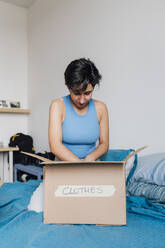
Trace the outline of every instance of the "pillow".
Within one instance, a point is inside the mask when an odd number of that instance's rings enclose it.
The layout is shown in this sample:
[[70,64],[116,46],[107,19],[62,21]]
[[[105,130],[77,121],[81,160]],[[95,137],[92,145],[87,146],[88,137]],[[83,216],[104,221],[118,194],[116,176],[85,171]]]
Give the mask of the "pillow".
[[131,181],[127,186],[127,194],[131,196],[143,196],[147,198],[152,201],[159,203],[161,203],[165,204],[165,187],[164,185],[162,186],[152,183],[143,182],[139,181]]
[[165,187],[165,153],[157,153],[155,154],[148,155],[141,157],[139,157],[138,160],[137,167],[131,180],[140,181],[152,183],[159,185],[164,185]]
[[[121,161],[125,159],[128,155],[134,151],[133,149],[126,149],[128,150],[122,149],[110,149],[110,150],[98,159],[101,161]],[[137,155],[136,155],[132,157],[126,162],[126,184],[130,180],[133,175],[136,168],[137,162]]]

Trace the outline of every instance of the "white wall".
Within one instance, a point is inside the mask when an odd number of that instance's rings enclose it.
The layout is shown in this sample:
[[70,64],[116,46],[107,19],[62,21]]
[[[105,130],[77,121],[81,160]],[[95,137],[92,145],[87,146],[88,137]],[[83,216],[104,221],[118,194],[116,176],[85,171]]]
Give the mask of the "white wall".
[[[7,3],[0,2],[0,100],[8,100],[21,101],[21,108],[27,108],[27,10]],[[27,116],[15,114],[6,114],[0,113],[0,141],[3,141],[5,146],[8,144],[10,136],[17,132],[27,132]]]
[[32,113],[30,117],[29,126],[29,131],[34,138],[36,150],[43,151],[48,149],[47,131],[48,123],[48,113],[49,105],[52,99],[63,95],[67,93],[64,84],[63,73],[66,67],[71,60],[82,57],[90,58],[95,62],[103,76],[100,89],[95,92],[94,97],[104,101],[108,106],[110,118],[110,142],[111,148],[126,148],[131,147],[136,148],[147,144],[151,147],[145,153],[158,152],[164,151],[165,147],[164,131],[165,123],[164,109],[165,103],[164,90],[165,92],[165,72],[164,68],[165,48],[165,35],[164,31],[165,15],[165,1],[159,0],[104,0],[100,1],[92,0],[46,0],[37,0],[29,11],[29,70],[28,97]]

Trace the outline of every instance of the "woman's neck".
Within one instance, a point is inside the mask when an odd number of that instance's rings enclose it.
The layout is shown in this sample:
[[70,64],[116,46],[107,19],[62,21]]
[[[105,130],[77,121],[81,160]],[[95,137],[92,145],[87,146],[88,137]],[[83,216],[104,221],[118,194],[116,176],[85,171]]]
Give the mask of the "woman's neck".
[[81,116],[86,114],[88,110],[88,107],[89,103],[83,108],[81,109],[77,107],[74,103],[70,97],[70,101],[71,103],[73,108],[77,114],[81,115]]

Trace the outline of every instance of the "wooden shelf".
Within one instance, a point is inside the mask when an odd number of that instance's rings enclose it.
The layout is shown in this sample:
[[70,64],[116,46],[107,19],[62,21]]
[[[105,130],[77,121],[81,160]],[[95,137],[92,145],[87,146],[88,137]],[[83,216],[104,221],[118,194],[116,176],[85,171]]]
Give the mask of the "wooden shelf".
[[0,108],[0,113],[11,113],[15,114],[13,113],[20,114],[30,114],[30,110],[29,109],[25,109],[13,108]]
[[15,147],[0,147],[0,152],[14,151],[19,151],[19,148]]

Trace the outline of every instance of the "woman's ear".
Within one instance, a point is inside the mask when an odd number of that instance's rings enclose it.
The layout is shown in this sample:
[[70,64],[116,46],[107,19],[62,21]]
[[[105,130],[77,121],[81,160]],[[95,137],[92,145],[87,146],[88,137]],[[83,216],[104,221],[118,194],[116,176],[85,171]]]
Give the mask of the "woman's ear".
[[71,86],[70,88],[66,83],[66,85],[69,91],[70,89],[71,91]]
[[71,87],[67,86],[67,87],[70,93],[71,90]]

